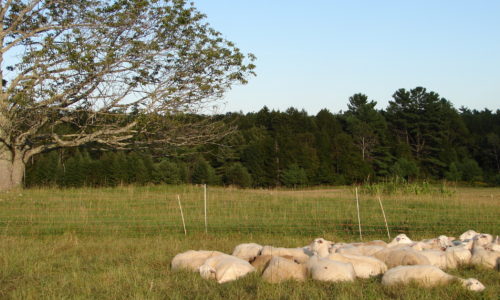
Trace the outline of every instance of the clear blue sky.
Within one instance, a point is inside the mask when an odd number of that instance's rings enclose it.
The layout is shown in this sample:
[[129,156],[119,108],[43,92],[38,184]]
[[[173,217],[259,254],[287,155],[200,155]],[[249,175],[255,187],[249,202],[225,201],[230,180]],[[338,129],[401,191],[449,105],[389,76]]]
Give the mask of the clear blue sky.
[[244,53],[251,52],[257,56],[257,77],[250,78],[250,84],[235,87],[225,95],[225,111],[258,111],[265,105],[272,109],[284,110],[292,106],[314,114],[324,107],[333,112],[346,109],[349,96],[359,92],[367,94],[370,99],[378,102],[378,108],[385,108],[393,93],[400,88],[410,89],[420,85],[438,93],[452,102],[456,108],[463,106],[473,109],[500,109],[500,0],[464,1],[459,0],[379,1],[349,1],[319,0],[315,1],[277,0],[195,0],[195,6],[207,16],[207,21],[226,38],[234,42]]

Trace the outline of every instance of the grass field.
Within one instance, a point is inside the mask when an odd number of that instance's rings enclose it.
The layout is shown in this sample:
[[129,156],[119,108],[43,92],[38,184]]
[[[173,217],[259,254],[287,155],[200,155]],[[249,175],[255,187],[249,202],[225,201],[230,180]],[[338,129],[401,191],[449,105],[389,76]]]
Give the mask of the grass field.
[[[337,241],[359,241],[359,236],[354,192],[351,187],[293,191],[289,190],[242,190],[226,188],[208,188],[207,235],[205,231],[203,188],[193,186],[150,186],[94,189],[33,189],[0,194],[0,299],[56,299],[67,298],[90,299],[208,299],[314,299],[327,298],[350,299],[384,299],[388,298],[411,299],[500,299],[500,272],[467,266],[449,272],[464,277],[476,277],[488,287],[485,292],[477,294],[466,291],[456,284],[432,289],[423,289],[416,286],[385,288],[380,285],[380,277],[347,284],[330,284],[311,281],[303,283],[288,282],[284,284],[272,285],[265,283],[255,274],[235,282],[222,285],[201,279],[198,274],[170,271],[170,261],[175,254],[191,249],[211,249],[229,252],[239,243],[250,242],[288,247],[304,246],[317,236]],[[468,228],[500,235],[500,189],[486,189],[460,188],[450,193],[404,194],[382,195],[382,199],[392,237],[404,231],[414,240],[444,234],[457,236]],[[363,239],[388,239],[379,203],[376,196],[360,194],[360,213]],[[181,199],[187,232],[185,237],[176,195]]]

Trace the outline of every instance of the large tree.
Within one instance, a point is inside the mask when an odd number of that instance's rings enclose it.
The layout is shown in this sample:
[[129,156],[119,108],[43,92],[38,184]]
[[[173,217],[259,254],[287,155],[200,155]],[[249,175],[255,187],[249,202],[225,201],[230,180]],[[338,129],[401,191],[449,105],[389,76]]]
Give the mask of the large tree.
[[89,143],[122,148],[128,145],[135,133],[151,134],[160,129],[168,134],[148,139],[183,145],[202,142],[217,135],[210,126],[189,116],[219,99],[233,84],[244,83],[253,72],[253,55],[245,55],[205,22],[205,16],[183,0],[0,0],[0,190],[18,186],[22,181],[26,162],[36,154],[60,147],[75,147]]

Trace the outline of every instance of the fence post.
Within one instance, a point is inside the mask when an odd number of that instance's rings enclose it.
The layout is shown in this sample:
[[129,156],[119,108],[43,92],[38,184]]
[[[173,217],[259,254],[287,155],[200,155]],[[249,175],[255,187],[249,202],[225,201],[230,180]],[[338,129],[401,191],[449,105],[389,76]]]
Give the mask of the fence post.
[[206,235],[208,233],[207,226],[208,226],[207,219],[207,186],[208,185],[204,184],[204,215],[205,227],[205,231]]
[[388,226],[385,213],[381,200],[380,194],[378,194],[378,199],[383,215],[385,223],[386,228],[389,241],[391,240],[391,239]]
[[360,239],[362,242],[363,238],[362,238],[361,223],[360,218],[359,203],[358,190],[356,186],[355,190],[356,196],[357,211],[358,221],[359,229]]
[[183,226],[185,235],[187,235],[187,231],[186,229],[184,217],[182,208],[181,203],[180,197],[181,196],[177,195],[178,202],[180,210]]

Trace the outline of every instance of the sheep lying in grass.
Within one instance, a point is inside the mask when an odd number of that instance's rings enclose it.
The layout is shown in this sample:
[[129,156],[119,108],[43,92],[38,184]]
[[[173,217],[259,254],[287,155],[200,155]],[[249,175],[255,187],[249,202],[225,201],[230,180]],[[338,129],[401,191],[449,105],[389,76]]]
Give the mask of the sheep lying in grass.
[[304,263],[308,261],[310,256],[309,257],[308,252],[306,249],[302,248],[281,248],[270,246],[264,246],[261,252],[261,255],[282,256],[288,256],[292,257],[297,261],[300,263]]
[[273,256],[263,273],[262,278],[266,281],[272,283],[278,283],[283,281],[290,280],[305,281],[307,277],[307,270],[305,264],[299,264],[289,259],[283,258],[285,257]]
[[387,247],[388,244],[384,241],[380,240],[372,240],[374,241],[362,242],[356,243],[352,243],[352,245],[356,247],[365,246],[374,246]]
[[372,256],[376,253],[384,249],[386,249],[387,248],[383,246],[371,245],[365,245],[361,246],[358,246],[356,247],[361,254],[365,256]]
[[397,246],[403,244],[409,245],[415,243],[405,234],[400,234],[394,238],[391,242],[387,244],[387,247],[392,247]]
[[178,254],[172,259],[171,266],[171,270],[178,270],[183,269],[198,272],[198,268],[208,259],[215,256],[224,255],[224,253],[218,251],[214,251],[200,250],[199,251],[193,250],[188,250],[188,251]]
[[416,266],[398,266],[387,271],[382,278],[382,284],[386,285],[401,284],[407,284],[411,282],[416,282],[426,287],[429,287],[448,283],[457,280],[461,282],[463,286],[472,291],[481,291],[485,289],[484,285],[480,283],[477,279],[471,278],[467,279],[463,279],[447,274],[435,266],[425,265],[420,265]]
[[200,275],[206,279],[215,279],[219,283],[223,283],[236,280],[237,279],[244,276],[249,273],[255,271],[255,268],[247,261],[237,257],[230,255],[224,254],[207,259],[199,268]]
[[477,235],[479,235],[479,233],[473,230],[467,230],[467,231],[460,235],[459,238],[460,241],[464,241],[471,240]]
[[383,249],[387,248],[387,244],[382,241],[370,241],[372,242],[360,243],[351,243],[353,244],[339,243],[334,244],[329,248],[330,253],[337,253],[353,255],[370,256],[379,251]]
[[330,248],[332,247],[333,243],[322,238],[317,238],[313,240],[313,242],[309,245],[309,249],[314,253],[321,257],[325,257],[329,255],[330,253]]
[[489,234],[479,234],[475,236],[474,235],[473,241],[474,247],[477,246],[485,246],[492,243],[493,241],[493,236]]
[[495,268],[500,270],[500,252],[492,250],[486,249],[482,246],[478,246],[474,245],[472,252],[471,263],[475,265],[483,266],[487,268]]
[[372,276],[376,276],[383,273],[387,270],[387,266],[383,262],[378,259],[368,256],[362,256],[343,254],[337,253],[333,253],[329,255],[328,254],[327,258],[333,260],[352,264],[354,268],[357,277],[362,278],[368,278]]
[[408,247],[406,248],[395,248],[397,249],[388,248],[380,251],[374,254],[374,257],[382,261],[386,264],[388,268],[392,268],[396,266],[405,265],[430,265],[429,259],[417,251]]
[[500,252],[500,241],[499,236],[496,236],[496,239],[492,242],[484,246],[485,249],[495,251]]
[[352,264],[351,263],[347,263],[335,261],[325,258],[321,258],[314,254],[309,260],[306,265],[309,273],[313,279],[321,281],[329,281],[333,282],[342,281],[355,281],[356,274]]
[[337,250],[339,253],[330,253],[331,248],[331,242],[327,241],[322,238],[317,238],[311,243],[310,247],[313,252],[320,257],[326,257],[329,259],[341,262],[352,263],[357,277],[364,278],[368,278],[371,276],[375,276],[384,272],[387,270],[386,265],[381,261],[375,258],[367,256],[346,254],[340,252],[344,251],[354,253],[360,253],[359,248],[371,247],[377,247],[384,248],[379,246],[360,245],[358,248],[352,245],[345,245]]
[[428,250],[426,249],[443,250],[443,252],[446,248],[452,246],[452,244],[450,238],[444,235],[440,235],[439,237],[432,239],[428,239],[417,242],[412,245],[412,249],[413,248],[417,250]]
[[255,243],[245,243],[243,244],[237,245],[234,249],[232,255],[238,257],[247,261],[251,261],[255,259],[256,257],[260,255],[263,248],[263,246]]
[[342,244],[337,244],[333,245],[330,249],[330,253],[336,253],[354,255],[358,255],[360,256],[364,254],[360,251],[365,247],[356,247],[350,244],[340,243]]
[[471,260],[472,255],[470,250],[466,246],[459,246],[447,247],[446,251],[436,250],[425,250],[420,253],[429,259],[431,265],[435,266],[441,269],[452,269],[456,268],[460,265],[469,264]]
[[[259,255],[261,256],[257,256],[254,260],[250,261],[251,264],[257,271],[262,272],[267,266],[273,257],[277,257],[277,256],[267,255]],[[296,263],[300,263],[298,261],[294,260],[294,257],[286,255],[282,256],[278,256],[280,257],[290,260]]]

